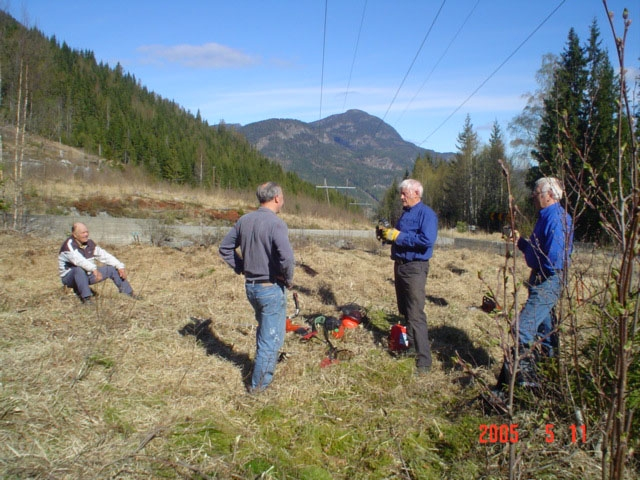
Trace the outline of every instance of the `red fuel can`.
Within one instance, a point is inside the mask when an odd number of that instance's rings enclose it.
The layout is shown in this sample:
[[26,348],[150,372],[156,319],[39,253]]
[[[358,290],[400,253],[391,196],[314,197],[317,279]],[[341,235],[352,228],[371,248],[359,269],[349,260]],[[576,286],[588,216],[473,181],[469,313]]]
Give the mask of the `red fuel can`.
[[399,323],[392,326],[390,331],[389,342],[389,349],[392,351],[401,351],[405,350],[409,348],[409,344],[407,334],[406,327]]

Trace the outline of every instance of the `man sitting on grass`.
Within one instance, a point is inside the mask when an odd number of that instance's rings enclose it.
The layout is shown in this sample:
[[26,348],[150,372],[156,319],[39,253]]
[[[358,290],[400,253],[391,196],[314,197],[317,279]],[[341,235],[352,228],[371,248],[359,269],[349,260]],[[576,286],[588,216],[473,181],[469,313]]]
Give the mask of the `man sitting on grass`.
[[[82,223],[78,222],[73,224],[70,237],[65,240],[60,249],[58,258],[59,266],[59,272],[62,283],[67,287],[72,288],[83,304],[92,304],[93,293],[89,286],[110,278],[118,288],[120,292],[134,298],[138,298],[134,294],[131,286],[127,280],[127,274],[124,264],[89,238],[88,228]],[[102,262],[103,266],[98,267],[96,261]]]

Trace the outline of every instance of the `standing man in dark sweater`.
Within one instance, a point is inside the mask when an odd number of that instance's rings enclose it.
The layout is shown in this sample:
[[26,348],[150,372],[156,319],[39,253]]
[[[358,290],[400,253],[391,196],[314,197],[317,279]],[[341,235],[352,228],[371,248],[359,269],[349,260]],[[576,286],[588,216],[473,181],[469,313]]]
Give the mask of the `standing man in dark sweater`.
[[403,212],[395,227],[384,229],[382,235],[387,241],[392,242],[391,257],[394,261],[394,276],[398,310],[404,316],[407,323],[407,335],[410,348],[414,348],[416,353],[416,375],[428,374],[432,365],[432,361],[426,314],[424,310],[426,294],[425,290],[430,260],[437,237],[438,220],[434,211],[422,202],[423,188],[419,181],[412,179],[405,179],[399,186]]
[[244,274],[246,295],[254,310],[258,326],[256,334],[256,351],[250,391],[255,392],[263,390],[271,383],[286,331],[286,290],[292,287],[295,263],[293,251],[288,238],[288,229],[284,221],[277,216],[284,204],[284,198],[281,186],[271,181],[259,186],[256,193],[260,206],[256,211],[243,215],[232,228],[222,241],[219,248],[219,253],[224,261],[238,274]]

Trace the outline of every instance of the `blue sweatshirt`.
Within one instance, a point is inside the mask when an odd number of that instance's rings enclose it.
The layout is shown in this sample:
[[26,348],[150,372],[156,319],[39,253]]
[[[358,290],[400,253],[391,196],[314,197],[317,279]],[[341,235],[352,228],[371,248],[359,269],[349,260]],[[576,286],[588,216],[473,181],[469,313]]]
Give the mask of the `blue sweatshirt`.
[[438,221],[436,214],[432,209],[420,201],[412,207],[405,208],[395,227],[400,233],[391,247],[391,258],[395,260],[410,261],[424,261],[429,260],[432,256],[437,237]]
[[[572,252],[573,242],[573,229],[572,218],[562,207],[559,203],[555,203],[545,208],[541,209],[533,231],[528,240],[521,237],[518,240],[518,248],[523,252],[527,265],[535,272],[542,273],[546,278],[565,269],[565,258],[567,263]],[[565,253],[565,244],[568,240],[568,247]]]

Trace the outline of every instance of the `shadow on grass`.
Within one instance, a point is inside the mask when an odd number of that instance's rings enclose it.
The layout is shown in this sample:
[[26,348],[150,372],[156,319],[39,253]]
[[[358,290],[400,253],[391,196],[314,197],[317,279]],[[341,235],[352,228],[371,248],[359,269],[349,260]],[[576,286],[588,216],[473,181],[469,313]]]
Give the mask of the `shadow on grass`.
[[[442,363],[444,368],[448,370],[455,368],[461,368],[456,358],[458,357],[473,368],[483,366],[490,367],[495,361],[484,348],[476,347],[465,331],[460,329],[448,326],[429,327],[429,336],[432,346],[432,352]],[[368,319],[364,319],[363,324],[364,328],[371,332],[374,338],[374,342],[379,345],[388,346],[391,326],[398,323],[406,325],[404,317],[394,314],[386,314],[383,324],[379,321],[374,323]],[[399,352],[388,351],[391,356],[398,356]]]
[[440,326],[429,329],[429,334],[432,341],[432,349],[447,370],[456,367],[457,363],[454,358],[459,354],[460,359],[474,367],[483,366],[490,366],[493,362],[492,358],[485,349],[474,346],[472,341],[469,337],[466,332],[460,329],[448,326]]
[[366,316],[363,319],[362,324],[363,328],[370,332],[372,335],[374,340],[374,344],[384,346],[389,354],[394,357],[398,355],[398,352],[393,352],[388,349],[388,345],[390,334],[390,330],[392,326],[398,323],[404,324],[404,318],[398,315],[392,314],[386,314],[384,322],[378,321],[374,321]]
[[336,305],[337,301],[334,292],[329,284],[323,283],[318,290],[318,295],[321,301],[325,305]]
[[426,300],[435,305],[438,306],[444,307],[449,305],[448,301],[444,298],[431,295],[426,295]]
[[202,319],[191,317],[191,322],[182,327],[178,332],[181,336],[193,335],[204,348],[207,355],[215,355],[233,363],[238,366],[241,370],[244,383],[247,388],[250,386],[253,362],[247,354],[235,352],[232,346],[221,339],[211,330],[211,319]]
[[[474,346],[472,341],[464,330],[447,326],[440,326],[433,328],[429,328],[429,336],[432,343],[432,351],[443,364],[445,369],[461,368],[455,358],[459,356],[462,361],[473,367],[484,366],[489,366],[494,362],[485,349]],[[371,333],[375,344],[388,348],[389,337],[391,327],[397,323],[406,324],[404,317],[394,314],[386,314],[384,320],[372,321],[365,313],[362,318],[362,327]],[[352,311],[362,311],[361,307],[352,304],[342,305],[337,305],[335,296],[329,284],[323,284],[318,292],[324,305],[334,305],[338,311],[345,313]],[[426,294],[426,301],[440,307],[446,307],[450,303],[444,298]],[[296,287],[297,292],[309,295],[311,291],[300,287]],[[317,313],[310,316],[305,315],[307,323],[321,313]],[[398,356],[398,352],[388,351],[391,356]]]

